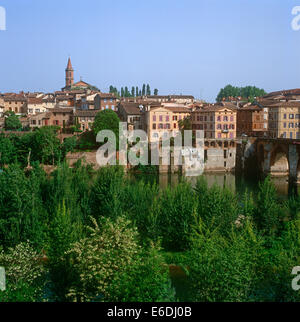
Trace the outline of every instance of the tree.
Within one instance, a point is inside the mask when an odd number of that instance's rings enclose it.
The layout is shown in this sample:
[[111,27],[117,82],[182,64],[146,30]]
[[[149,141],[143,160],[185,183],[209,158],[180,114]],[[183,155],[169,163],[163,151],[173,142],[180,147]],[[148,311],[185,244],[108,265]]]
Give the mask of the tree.
[[117,146],[116,147],[118,150],[119,134],[119,124],[120,120],[115,112],[109,109],[101,111],[100,112],[96,114],[94,123],[93,124],[92,128],[95,136],[97,136],[98,133],[103,130],[110,130],[115,134]]
[[62,159],[62,153],[59,139],[57,137],[57,127],[45,126],[40,128],[35,131],[30,144],[30,147],[32,151],[32,160],[40,160],[42,163],[54,165],[57,160]]
[[231,98],[234,98],[241,97],[245,99],[252,100],[256,97],[260,97],[266,95],[266,92],[262,89],[260,89],[254,86],[239,87],[235,87],[231,85],[228,85],[223,88],[220,91],[216,99],[219,102],[223,100],[227,100]]
[[121,97],[124,97],[125,95],[124,89],[125,88],[121,87]]
[[108,219],[101,222],[101,227],[92,217],[93,227],[89,228],[91,235],[74,244],[72,248],[67,253],[71,258],[72,267],[77,277],[74,281],[68,293],[67,297],[73,301],[110,301],[112,296],[109,291],[110,283],[114,280],[118,280],[124,271],[128,270],[135,261],[140,250],[137,240],[138,236],[136,229],[130,227],[131,223],[123,217],[119,217],[115,222]]
[[150,96],[151,95],[151,91],[150,86],[151,85],[147,84],[146,95]]
[[27,241],[26,243],[22,243],[13,248],[9,248],[6,252],[0,250],[0,265],[6,268],[7,290],[1,293],[0,302],[37,302],[42,301],[43,292],[46,280],[45,275],[46,271],[42,261],[43,256],[34,250],[30,244]]
[[154,95],[157,96],[158,94],[158,89],[154,89]]
[[4,134],[0,134],[0,167],[3,165],[13,163],[14,161],[17,157],[17,151],[16,147],[13,143],[13,142],[10,138],[5,136]]
[[146,86],[147,85],[143,84],[142,91],[142,96],[145,96],[146,94]]
[[139,96],[139,90],[137,85],[136,88],[136,97]]
[[5,117],[5,130],[20,130],[22,127],[22,125],[20,121],[19,117],[12,112],[10,112],[9,116]]
[[255,235],[254,230],[250,222],[245,223],[245,224],[240,232],[232,231],[228,237],[221,236],[217,231],[208,229],[204,222],[201,220],[192,239],[193,243],[192,250],[186,254],[186,260],[185,264],[189,267],[190,291],[191,295],[190,300],[201,302],[233,302],[255,301],[257,286],[261,284],[263,277],[259,270],[263,255],[263,239]]
[[135,97],[135,88],[133,85],[131,91],[131,96],[134,97]]

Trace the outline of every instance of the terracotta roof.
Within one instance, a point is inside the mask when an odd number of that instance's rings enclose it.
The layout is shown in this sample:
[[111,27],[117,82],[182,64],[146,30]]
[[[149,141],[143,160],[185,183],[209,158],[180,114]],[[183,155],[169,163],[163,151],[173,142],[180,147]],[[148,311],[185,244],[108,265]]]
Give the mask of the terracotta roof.
[[56,113],[73,113],[73,108],[55,108],[51,109],[51,112]]
[[95,117],[97,113],[99,113],[100,110],[76,110],[75,112],[75,116],[78,117]]
[[300,102],[294,101],[291,101],[287,102],[278,102],[274,104],[268,106],[273,107],[296,107],[300,108]]
[[28,99],[28,104],[43,104],[43,100],[42,98],[30,97]]
[[128,102],[123,102],[121,103],[120,103],[119,107],[123,108],[127,114],[132,115],[137,115],[141,114],[141,112],[139,106],[143,104],[138,103]]
[[174,113],[190,113],[191,111],[191,110],[185,107],[169,106],[171,107],[166,106],[162,107],[173,112]]

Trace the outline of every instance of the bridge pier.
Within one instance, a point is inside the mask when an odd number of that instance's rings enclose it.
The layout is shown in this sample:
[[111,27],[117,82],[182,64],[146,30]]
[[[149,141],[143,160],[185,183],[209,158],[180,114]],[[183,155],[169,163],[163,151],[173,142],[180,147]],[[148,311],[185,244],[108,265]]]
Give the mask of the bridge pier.
[[297,172],[299,157],[297,151],[297,147],[294,145],[289,144],[289,177],[290,181],[295,182],[297,181],[298,171]]

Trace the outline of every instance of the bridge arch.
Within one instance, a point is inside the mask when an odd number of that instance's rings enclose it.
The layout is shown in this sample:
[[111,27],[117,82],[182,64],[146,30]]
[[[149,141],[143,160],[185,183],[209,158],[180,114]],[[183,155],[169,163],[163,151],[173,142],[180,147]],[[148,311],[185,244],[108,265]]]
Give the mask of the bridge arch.
[[270,173],[273,175],[288,175],[289,173],[289,159],[288,146],[279,145],[275,147],[271,153],[270,166]]

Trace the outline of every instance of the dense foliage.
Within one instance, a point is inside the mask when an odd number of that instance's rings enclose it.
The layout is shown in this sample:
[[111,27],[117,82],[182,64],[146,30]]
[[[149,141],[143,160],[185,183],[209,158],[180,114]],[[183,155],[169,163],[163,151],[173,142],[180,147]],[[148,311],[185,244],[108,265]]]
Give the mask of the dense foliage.
[[[272,183],[268,178],[260,184],[256,198],[247,192],[240,201],[231,191],[215,186],[209,188],[204,179],[200,178],[194,187],[184,180],[175,187],[162,190],[155,184],[133,181],[126,175],[121,167],[102,168],[97,171],[78,164],[72,169],[62,162],[50,176],[36,163],[28,170],[16,163],[12,163],[0,173],[0,266],[5,266],[7,273],[7,291],[0,293],[0,301],[169,301],[180,300],[203,301],[299,301],[299,294],[291,289],[291,269],[300,263],[300,197],[293,197],[286,201],[278,200]],[[183,271],[187,289],[184,294],[176,289],[176,279],[170,267]]]
[[11,164],[17,162],[24,166],[29,164],[29,162],[37,161],[44,164],[49,164],[53,165],[60,161],[64,160],[66,153],[73,150],[77,143],[75,137],[66,138],[62,144],[57,137],[58,128],[54,126],[46,126],[36,129],[35,131],[20,135],[14,134],[8,134],[0,133],[0,166]]
[[[109,88],[109,92],[113,94],[117,97],[119,98],[122,97],[135,97],[147,95],[151,95],[151,89],[149,84],[143,84],[141,89],[140,90],[138,86],[132,86],[130,91],[126,85],[125,87],[121,87],[121,90],[120,91],[115,87],[111,85]],[[153,92],[155,94],[153,95],[158,95],[158,89],[155,88]]]
[[226,86],[220,90],[216,99],[219,102],[223,100],[223,99],[227,100],[230,98],[235,98],[240,97],[244,99],[252,100],[256,97],[260,97],[266,95],[266,92],[262,89],[260,89],[254,86],[239,87],[235,87],[231,85]]

